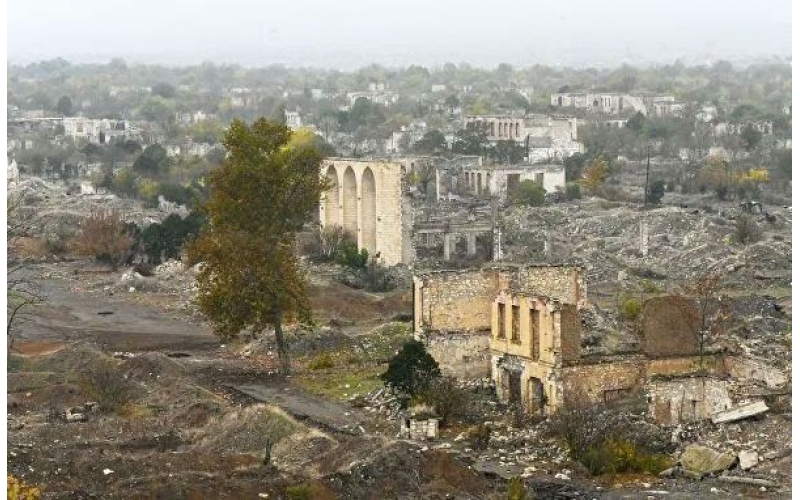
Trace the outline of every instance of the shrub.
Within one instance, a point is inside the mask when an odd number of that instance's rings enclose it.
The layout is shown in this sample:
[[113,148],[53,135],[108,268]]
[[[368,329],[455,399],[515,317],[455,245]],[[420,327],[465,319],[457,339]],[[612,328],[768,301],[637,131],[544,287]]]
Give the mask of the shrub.
[[625,320],[629,321],[633,321],[637,319],[642,311],[643,305],[642,301],[638,299],[630,297],[625,297],[627,298],[623,298],[620,304],[620,313]]
[[390,359],[388,369],[381,377],[385,384],[409,398],[422,394],[429,386],[433,380],[441,375],[438,364],[432,356],[428,353],[424,344],[420,341],[412,340],[405,343],[398,353]]
[[366,266],[369,259],[369,252],[365,249],[358,250],[357,244],[350,240],[344,239],[339,245],[336,251],[335,260],[337,263],[354,269],[362,269]]
[[640,451],[635,444],[628,440],[609,438],[598,445],[589,447],[585,452],[579,453],[577,459],[585,466],[592,475],[611,474],[630,472],[642,472],[656,475],[670,466],[672,461],[668,456]]
[[666,186],[663,181],[659,180],[654,182],[650,184],[647,195],[647,199],[648,203],[655,204],[659,204],[664,195],[666,191]]
[[148,257],[149,262],[157,264],[166,259],[180,259],[184,245],[198,235],[207,222],[204,216],[193,211],[185,219],[176,214],[171,214],[161,223],[154,223],[150,225],[141,232],[140,240],[143,253]]
[[124,406],[132,402],[137,397],[137,387],[132,381],[124,377],[112,361],[102,361],[92,365],[84,375],[85,383],[90,394],[99,404],[101,412],[120,412]]
[[485,450],[489,444],[491,436],[491,429],[483,423],[472,427],[467,432],[467,440],[472,448],[476,450]]
[[116,211],[93,211],[81,222],[79,234],[71,242],[71,247],[76,254],[95,257],[98,261],[107,263],[116,268],[123,259],[124,255],[130,250],[134,242],[127,226]]
[[734,240],[740,244],[745,245],[757,242],[761,237],[761,232],[759,227],[754,218],[746,214],[742,214],[737,217],[733,235]]
[[520,182],[516,190],[510,193],[510,201],[516,205],[525,205],[533,207],[543,205],[545,202],[547,192],[540,183],[539,183],[529,179]]
[[525,500],[527,494],[525,486],[521,478],[519,477],[512,477],[508,483],[508,500]]
[[312,251],[312,255],[318,259],[324,261],[329,261],[335,258],[340,245],[344,238],[344,232],[340,225],[333,225],[335,226],[323,228],[319,231],[315,233],[315,238]]
[[290,486],[286,488],[286,492],[287,500],[313,500],[311,488],[308,485],[302,484],[300,485]]
[[7,477],[7,500],[37,500],[42,497],[39,489],[14,476],[9,474]]
[[574,182],[566,183],[566,188],[565,192],[568,200],[576,200],[581,198],[581,194],[580,185]]
[[394,277],[387,268],[379,263],[373,257],[363,271],[363,279],[364,289],[369,292],[385,292],[393,290],[396,286],[396,281]]
[[335,365],[333,359],[329,353],[325,353],[315,357],[309,362],[308,367],[311,370],[321,370],[333,368]]
[[436,377],[429,385],[414,401],[432,406],[445,425],[464,416],[469,408],[470,396],[468,392],[457,385],[456,381],[450,377]]

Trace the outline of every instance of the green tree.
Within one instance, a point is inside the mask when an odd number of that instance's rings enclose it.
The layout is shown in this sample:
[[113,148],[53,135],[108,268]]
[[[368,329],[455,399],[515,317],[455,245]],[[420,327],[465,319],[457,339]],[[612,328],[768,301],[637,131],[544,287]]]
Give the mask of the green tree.
[[751,151],[755,149],[760,143],[762,139],[762,133],[757,130],[753,125],[749,125],[741,132],[741,137],[744,143],[744,146],[747,151]]
[[529,179],[520,182],[516,190],[510,193],[510,201],[514,204],[519,205],[536,206],[540,206],[544,204],[546,195],[546,191],[540,183]]
[[221,338],[233,338],[246,328],[257,334],[271,326],[274,330],[281,372],[288,374],[290,363],[282,329],[284,321],[295,318],[311,322],[311,311],[305,283],[300,271],[295,250],[296,233],[311,219],[312,213],[327,185],[320,175],[321,155],[314,147],[302,143],[292,147],[287,146],[293,133],[284,125],[261,118],[249,125],[237,119],[232,122],[222,142],[229,154],[222,165],[209,175],[211,194],[203,207],[209,218],[209,224],[188,247],[189,261],[204,263],[197,278],[199,307]]
[[71,99],[67,96],[62,96],[58,99],[56,107],[58,112],[63,116],[71,116],[73,112],[73,107]]
[[525,147],[512,140],[502,140],[497,142],[497,144],[489,149],[489,154],[497,160],[509,164],[514,164],[522,162],[524,160],[526,151]]
[[648,203],[655,204],[659,204],[664,195],[666,190],[666,186],[664,182],[659,180],[650,184],[647,195],[647,199]]
[[158,82],[151,87],[151,92],[153,95],[161,97],[166,99],[170,99],[175,97],[177,93],[175,88],[171,85],[165,82]]
[[136,173],[144,176],[153,177],[165,173],[169,166],[169,158],[165,149],[160,144],[154,144],[147,147],[136,159],[133,164],[133,169]]
[[485,156],[489,147],[488,132],[488,124],[475,121],[467,124],[465,129],[460,130],[456,133],[456,137],[452,149],[454,153],[469,155],[478,155]]
[[432,381],[441,375],[438,364],[432,356],[428,353],[424,344],[416,340],[410,340],[404,344],[400,351],[390,359],[387,371],[380,377],[388,386],[410,398],[422,394],[429,386]]
[[444,136],[439,130],[433,130],[428,132],[418,141],[413,146],[414,152],[420,154],[431,154],[443,152],[447,150],[447,144]]

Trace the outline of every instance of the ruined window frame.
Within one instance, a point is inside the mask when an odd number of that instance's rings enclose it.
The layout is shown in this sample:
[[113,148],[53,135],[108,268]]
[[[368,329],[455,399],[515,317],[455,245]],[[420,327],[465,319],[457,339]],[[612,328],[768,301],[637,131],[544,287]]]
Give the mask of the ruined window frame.
[[497,336],[498,339],[505,339],[505,302],[497,302],[497,327],[498,331]]
[[520,306],[513,304],[511,306],[512,319],[511,317],[511,333],[510,338],[511,342],[518,344],[521,343],[520,326]]

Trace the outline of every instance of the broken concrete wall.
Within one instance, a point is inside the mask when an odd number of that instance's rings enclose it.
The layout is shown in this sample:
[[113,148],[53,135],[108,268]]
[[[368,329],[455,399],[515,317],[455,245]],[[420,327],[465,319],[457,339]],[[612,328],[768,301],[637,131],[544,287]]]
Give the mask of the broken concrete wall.
[[572,397],[579,401],[598,403],[626,398],[633,395],[644,386],[646,367],[646,360],[638,357],[630,357],[625,359],[618,359],[595,363],[563,367],[561,378],[563,385],[563,390],[560,401],[557,402],[559,406]]
[[737,379],[752,380],[762,382],[770,388],[775,388],[780,387],[786,384],[788,380],[784,372],[770,365],[763,361],[752,358],[733,356],[727,356],[724,360],[724,366],[729,375]]
[[440,333],[432,332],[425,335],[421,338],[430,353],[439,364],[440,368],[445,375],[466,379],[483,378],[489,376],[490,371],[489,364],[490,359],[489,350],[489,331],[482,332],[458,333]]
[[439,331],[488,331],[491,327],[490,319],[491,305],[500,289],[500,274],[495,270],[485,270],[453,271],[438,272],[414,278],[415,288],[415,334],[424,330]]
[[698,334],[700,327],[700,322],[697,307],[693,301],[676,295],[651,298],[645,302],[642,312],[642,349],[645,354],[651,357],[689,355],[696,354],[699,350]]
[[667,425],[673,425],[683,422],[690,422],[710,418],[712,414],[732,407],[732,402],[728,390],[728,385],[725,381],[707,377],[699,378],[685,378],[666,381],[653,381],[648,383],[647,390],[649,395],[651,416],[660,424]]

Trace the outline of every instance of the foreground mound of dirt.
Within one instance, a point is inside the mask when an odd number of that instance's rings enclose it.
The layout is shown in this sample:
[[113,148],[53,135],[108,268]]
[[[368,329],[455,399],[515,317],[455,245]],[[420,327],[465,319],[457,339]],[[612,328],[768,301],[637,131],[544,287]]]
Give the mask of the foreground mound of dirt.
[[298,432],[305,432],[307,428],[295,420],[279,408],[267,405],[259,404],[231,412],[221,417],[212,420],[201,430],[196,446],[198,450],[214,452],[221,454],[240,454],[244,453],[263,454],[267,445],[273,445],[282,439]]
[[121,372],[126,376],[138,380],[145,380],[164,377],[172,378],[179,377],[185,374],[186,370],[182,365],[164,354],[159,352],[147,352],[125,360],[119,367]]

